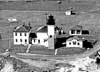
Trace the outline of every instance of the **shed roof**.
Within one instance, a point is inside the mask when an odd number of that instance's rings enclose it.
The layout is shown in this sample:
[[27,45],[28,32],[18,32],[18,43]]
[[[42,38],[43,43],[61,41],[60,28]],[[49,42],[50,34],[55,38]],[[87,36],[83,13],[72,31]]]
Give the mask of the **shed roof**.
[[81,25],[75,25],[75,26],[70,29],[72,30],[82,30],[83,29]]

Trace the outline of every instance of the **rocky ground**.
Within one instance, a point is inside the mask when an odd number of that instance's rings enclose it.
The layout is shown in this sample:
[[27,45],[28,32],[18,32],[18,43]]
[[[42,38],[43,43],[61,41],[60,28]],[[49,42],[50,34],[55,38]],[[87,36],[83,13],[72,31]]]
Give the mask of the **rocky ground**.
[[[90,58],[91,57],[80,58],[73,61],[72,59],[72,61],[68,61],[64,60],[63,63],[55,61],[54,63],[53,60],[50,64],[50,61],[45,62],[47,61],[46,60],[42,61],[42,60],[29,59],[25,59],[19,58],[13,55],[14,56],[10,55],[10,57],[8,53],[7,53],[3,55],[0,55],[0,72],[35,72],[33,71],[38,72],[46,71],[49,72],[88,72],[86,71],[91,72],[99,72],[100,68],[100,64],[98,64],[96,63],[96,59]],[[49,67],[51,63],[52,67],[51,68]]]

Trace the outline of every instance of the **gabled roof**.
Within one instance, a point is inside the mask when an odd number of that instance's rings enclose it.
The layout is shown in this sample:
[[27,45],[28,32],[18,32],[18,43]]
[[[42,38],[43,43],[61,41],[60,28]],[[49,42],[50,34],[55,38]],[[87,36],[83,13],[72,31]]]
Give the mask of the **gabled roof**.
[[70,29],[72,30],[82,30],[82,26],[80,25],[75,25],[75,26]]
[[18,26],[14,28],[14,32],[29,32],[31,29],[31,27],[26,25],[22,25]]
[[77,37],[79,36],[73,36],[75,37],[68,38],[67,41],[71,41],[75,39],[75,40],[80,41],[82,41],[82,38]]
[[37,30],[37,32],[40,32],[47,33],[47,26],[41,26],[43,27],[39,27]]

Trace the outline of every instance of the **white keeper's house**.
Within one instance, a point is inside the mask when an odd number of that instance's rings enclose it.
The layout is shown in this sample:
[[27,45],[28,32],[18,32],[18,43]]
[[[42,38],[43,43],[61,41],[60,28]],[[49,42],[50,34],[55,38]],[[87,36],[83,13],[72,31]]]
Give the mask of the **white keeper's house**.
[[25,45],[29,44],[29,36],[31,29],[31,27],[24,24],[19,26],[18,26],[14,28],[13,35],[13,39],[14,45]]

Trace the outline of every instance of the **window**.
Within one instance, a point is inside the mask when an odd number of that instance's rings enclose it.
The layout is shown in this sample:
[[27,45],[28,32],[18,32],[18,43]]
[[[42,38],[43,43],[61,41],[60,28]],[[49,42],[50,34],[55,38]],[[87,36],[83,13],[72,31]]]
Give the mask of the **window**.
[[35,38],[34,41],[35,43]]
[[20,39],[20,42],[22,42],[22,39]]
[[79,30],[77,30],[77,34],[80,34],[81,31]]
[[25,32],[25,36],[27,36],[27,34]]
[[16,38],[16,42],[18,42],[18,40]]
[[25,39],[25,43],[27,43],[27,39]]
[[50,38],[52,38],[52,35],[50,35]]
[[76,42],[74,40],[73,45],[76,45]]
[[48,41],[46,40],[48,39],[44,39],[44,42]]
[[15,36],[17,36],[17,33],[15,33]]
[[68,44],[71,45],[71,42]]
[[40,43],[40,40],[38,40],[38,43]]
[[80,43],[77,43],[77,45],[80,45]]
[[22,33],[20,33],[20,36],[22,36]]
[[75,30],[71,30],[71,34],[75,34]]

